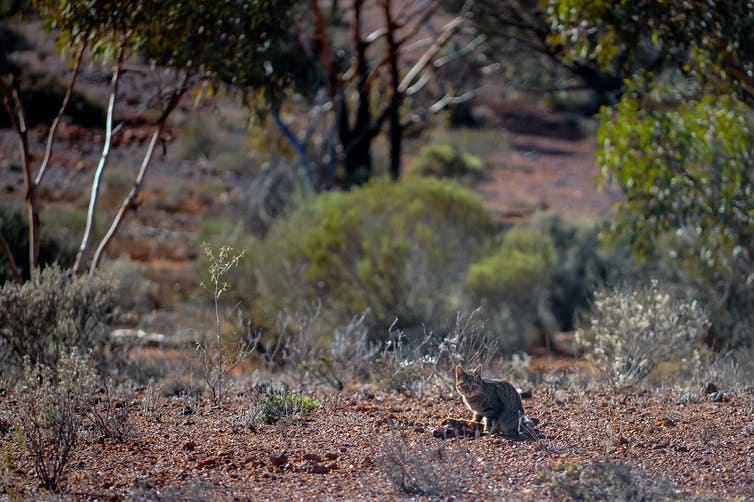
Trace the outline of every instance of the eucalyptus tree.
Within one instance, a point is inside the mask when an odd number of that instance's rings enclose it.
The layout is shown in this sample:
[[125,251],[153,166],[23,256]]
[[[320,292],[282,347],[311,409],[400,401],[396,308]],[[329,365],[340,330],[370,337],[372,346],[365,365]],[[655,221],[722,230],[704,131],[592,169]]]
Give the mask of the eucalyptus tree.
[[[553,28],[552,43],[563,44],[572,59],[587,57],[604,65],[611,65],[621,53],[629,64],[644,51],[651,50],[662,56],[664,72],[637,71],[626,81],[621,102],[601,113],[599,162],[602,183],[616,182],[626,193],[607,232],[612,240],[626,243],[642,258],[667,261],[703,286],[699,289],[710,292],[713,321],[724,338],[737,338],[736,331],[751,344],[754,325],[754,190],[754,32],[754,0],[714,0],[606,2],[595,0],[552,0],[548,2],[548,15]],[[724,314],[737,308],[739,314]]]
[[175,76],[175,83],[155,100],[157,111],[152,134],[131,189],[124,198],[106,233],[95,249],[89,265],[90,272],[96,269],[106,247],[119,228],[127,212],[135,206],[154,152],[170,116],[184,97],[199,85],[212,91],[230,87],[240,90],[241,94],[262,93],[268,103],[280,98],[283,88],[290,83],[286,68],[275,68],[281,59],[277,56],[289,37],[295,0],[224,0],[200,2],[188,0],[136,0],[129,2],[114,2],[102,0],[33,0],[33,7],[43,20],[46,27],[57,34],[58,47],[72,53],[73,73],[58,114],[50,127],[45,156],[37,170],[33,169],[27,129],[19,87],[20,74],[10,65],[2,65],[5,75],[0,81],[0,93],[17,134],[26,186],[30,236],[29,269],[36,268],[39,254],[40,234],[38,191],[53,155],[54,137],[76,83],[82,62],[88,53],[95,61],[110,68],[110,88],[102,149],[90,190],[87,223],[74,267],[78,271],[85,267],[93,243],[95,214],[102,175],[107,165],[115,128],[114,115],[124,64],[132,58],[145,57],[151,64],[171,70]]

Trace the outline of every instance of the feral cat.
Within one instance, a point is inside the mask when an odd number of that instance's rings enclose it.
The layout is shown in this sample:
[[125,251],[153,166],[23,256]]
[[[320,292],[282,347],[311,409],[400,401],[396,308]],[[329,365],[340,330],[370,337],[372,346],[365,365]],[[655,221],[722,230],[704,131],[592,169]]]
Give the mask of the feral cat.
[[483,365],[479,365],[468,372],[459,366],[455,367],[456,383],[456,388],[461,395],[465,404],[473,413],[473,421],[480,422],[482,418],[486,418],[486,430],[490,433],[501,432],[506,435],[516,435],[521,433],[521,425],[526,419],[519,393],[510,383],[500,380],[493,380],[483,379],[481,375]]

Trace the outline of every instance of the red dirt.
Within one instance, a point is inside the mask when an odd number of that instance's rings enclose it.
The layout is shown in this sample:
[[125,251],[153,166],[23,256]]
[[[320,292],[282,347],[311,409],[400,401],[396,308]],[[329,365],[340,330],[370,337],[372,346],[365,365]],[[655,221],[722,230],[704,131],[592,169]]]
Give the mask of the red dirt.
[[[142,416],[140,400],[131,403],[135,436],[124,443],[100,441],[95,430],[86,431],[80,450],[73,462],[62,492],[79,500],[273,500],[282,496],[287,500],[385,500],[409,497],[390,482],[389,471],[401,468],[384,455],[397,447],[411,454],[428,451],[439,485],[450,477],[460,485],[444,496],[461,500],[540,500],[553,498],[539,474],[559,465],[576,465],[605,460],[628,463],[640,478],[666,478],[685,499],[692,496],[744,500],[754,498],[754,390],[729,395],[728,401],[712,402],[697,395],[698,403],[672,391],[614,393],[581,390],[569,385],[543,384],[533,389],[533,398],[523,401],[528,415],[539,421],[539,441],[516,441],[490,435],[475,439],[439,439],[432,436],[433,429],[446,417],[470,418],[458,397],[426,399],[413,398],[369,390],[325,396],[318,411],[304,417],[289,419],[253,430],[233,427],[228,419],[250,407],[249,395],[241,395],[217,408],[205,399],[162,398],[159,404],[160,419]],[[44,495],[30,471],[30,460],[24,460],[14,475],[21,499],[35,499]],[[457,473],[447,466],[460,461]],[[2,437],[3,448],[10,441],[7,434]]]

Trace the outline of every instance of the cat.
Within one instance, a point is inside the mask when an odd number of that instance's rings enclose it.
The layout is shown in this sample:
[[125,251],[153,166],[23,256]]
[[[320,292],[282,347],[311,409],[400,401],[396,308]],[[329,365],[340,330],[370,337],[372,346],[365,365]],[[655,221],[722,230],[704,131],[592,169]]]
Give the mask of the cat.
[[528,422],[528,417],[525,415],[520,396],[516,389],[507,381],[482,379],[482,365],[480,364],[468,372],[458,365],[455,369],[456,388],[462,397],[465,405],[473,412],[473,422],[480,422],[485,419],[485,430],[489,433],[501,432],[505,435],[510,436],[520,435]]

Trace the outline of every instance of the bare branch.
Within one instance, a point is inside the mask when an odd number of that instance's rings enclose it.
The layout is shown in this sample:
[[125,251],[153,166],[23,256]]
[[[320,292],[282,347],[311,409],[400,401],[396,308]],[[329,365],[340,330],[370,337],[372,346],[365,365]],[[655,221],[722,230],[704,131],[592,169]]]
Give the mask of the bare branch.
[[464,20],[462,16],[458,16],[445,25],[441,34],[433,44],[419,59],[404,77],[397,90],[401,93],[405,93],[407,89],[411,86],[416,78],[423,72],[426,67],[460,27]]
[[93,179],[87,215],[87,224],[79,248],[73,268],[73,272],[76,273],[81,269],[85,256],[86,250],[94,232],[96,207],[102,174],[107,163],[111,147],[113,130],[113,117],[114,107],[123,63],[125,56],[126,46],[124,43],[120,48],[111,81],[112,88],[110,94],[107,111],[105,135],[101,156]]
[[84,41],[81,46],[75,64],[71,81],[68,86],[62,103],[57,115],[51,125],[48,135],[45,156],[41,165],[35,181],[36,186],[40,184],[43,178],[52,155],[53,144],[55,135],[60,121],[69,103],[80,69],[84,54],[88,45],[88,37],[84,37]]
[[183,97],[190,87],[190,81],[193,73],[190,66],[186,71],[181,83],[176,86],[165,109],[158,120],[137,176],[131,189],[124,199],[110,227],[97,248],[93,257],[89,273],[93,275],[100,262],[104,251],[118,230],[127,211],[135,206],[135,200],[139,193],[154,152],[154,149],[166,126],[168,118],[177,107]]
[[[11,76],[10,84],[0,77],[0,91],[6,111],[16,132],[21,160],[25,178],[26,190],[26,199],[28,207],[29,247],[29,264],[30,270],[34,270],[37,265],[41,240],[38,199],[36,186],[33,179],[31,164],[32,157],[28,140],[28,133],[22,101],[20,95],[18,78],[13,71],[9,70]],[[11,68],[4,50],[0,50],[0,68]]]

